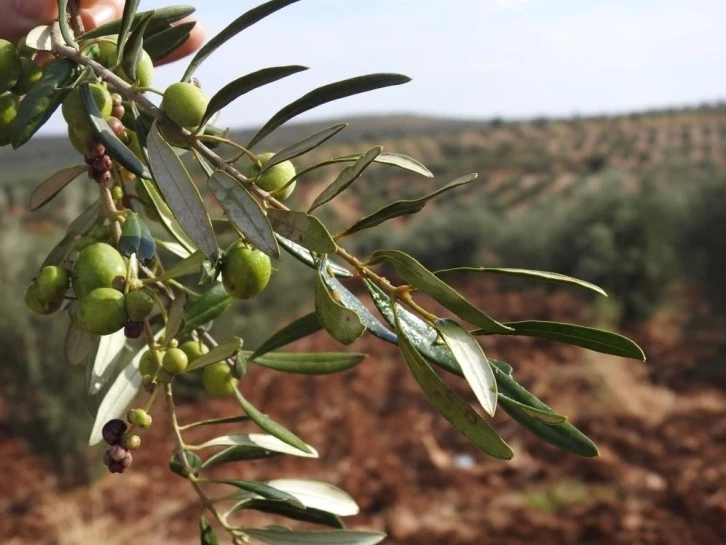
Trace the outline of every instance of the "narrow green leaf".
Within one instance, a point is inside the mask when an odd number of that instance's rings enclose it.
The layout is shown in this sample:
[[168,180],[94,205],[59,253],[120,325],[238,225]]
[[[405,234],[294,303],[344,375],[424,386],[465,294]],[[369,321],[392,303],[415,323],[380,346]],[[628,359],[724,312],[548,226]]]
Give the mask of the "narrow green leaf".
[[166,325],[166,337],[167,343],[176,337],[182,325],[185,313],[185,307],[187,303],[187,295],[185,292],[181,292],[172,302],[168,312],[168,317]]
[[[132,22],[132,26],[136,25],[141,19],[151,13],[153,14],[147,31],[152,31],[158,29],[159,25],[166,26],[182,19],[194,13],[195,9],[193,6],[184,6],[182,5],[156,9],[151,11],[139,12],[135,14]],[[83,40],[116,34],[121,30],[122,20],[118,19],[104,24],[94,29],[87,31],[80,36]]]
[[[274,154],[264,165],[259,174],[260,175],[273,166],[304,154],[320,145],[348,126],[348,123],[342,123],[327,128],[317,132],[312,135],[285,148],[279,152]],[[275,191],[283,190],[282,186]]]
[[31,49],[39,51],[52,51],[53,44],[52,35],[53,27],[57,25],[57,23],[53,23],[49,25],[40,25],[33,28],[25,35],[25,45]]
[[448,274],[462,272],[475,272],[516,276],[540,279],[557,283],[579,286],[591,290],[604,296],[608,294],[600,287],[585,281],[562,274],[544,271],[523,269],[511,268],[473,267],[458,267],[454,268],[441,270],[434,272],[438,276],[444,276]]
[[[296,259],[314,269],[317,269],[317,257],[306,248],[276,233],[276,238],[280,246]],[[349,278],[353,276],[349,270],[333,262],[329,262],[328,266],[336,276]]]
[[209,55],[226,42],[244,30],[262,19],[283,8],[298,1],[299,0],[271,0],[248,11],[236,19],[211,39],[199,50],[190,63],[182,77],[182,81],[189,81],[194,72]]
[[330,234],[320,220],[314,216],[301,212],[271,209],[268,212],[268,218],[275,231],[282,236],[287,238],[313,252],[324,253],[334,252],[337,246]]
[[461,318],[477,326],[483,330],[492,333],[505,333],[513,331],[513,329],[495,320],[473,305],[456,291],[439,279],[431,272],[413,258],[403,252],[395,250],[380,250],[373,253],[368,263],[372,264],[385,260],[391,262],[405,281],[417,289],[430,296],[446,308]]
[[[121,60],[121,65],[124,71],[130,80],[134,82],[138,80],[138,67],[144,52],[144,34],[151,20],[151,14],[141,19],[138,25],[132,32],[122,51],[119,39],[118,55]],[[126,3],[125,11],[130,4]]]
[[226,85],[215,94],[210,99],[201,124],[203,125],[217,112],[221,110],[228,105],[241,96],[255,89],[294,74],[308,69],[308,67],[296,65],[272,67],[259,70],[236,79]]
[[252,481],[219,479],[221,480],[214,480],[215,483],[225,484],[236,487],[243,490],[246,490],[267,499],[284,502],[299,508],[304,508],[304,506],[294,495],[283,492],[263,483]]
[[29,209],[32,211],[37,210],[54,198],[57,194],[71,182],[83,174],[87,171],[87,166],[79,165],[62,169],[58,171],[45,180],[36,187],[31,196],[29,202]]
[[357,515],[360,510],[358,506],[351,496],[342,490],[326,482],[304,479],[286,479],[267,480],[268,485],[276,489],[292,495],[300,501],[304,507],[316,509],[343,517]]
[[[500,398],[502,408],[516,421],[526,429],[541,439],[561,449],[580,456],[591,457],[600,455],[596,445],[584,434],[569,422],[565,422],[561,424],[552,424],[544,423],[541,417],[533,417],[531,411],[523,410],[519,407]],[[516,382],[513,377],[500,368],[503,363],[495,360],[490,360],[501,392],[514,400],[531,408],[555,415],[559,415],[525,388]]]
[[[645,361],[645,355],[641,348],[633,341],[619,334],[599,329],[579,325],[545,321],[521,321],[506,323],[514,330],[506,334],[533,337],[565,343],[603,353]],[[473,335],[487,334],[481,330],[474,330]]]
[[497,388],[496,381],[488,360],[478,342],[463,328],[459,324],[447,319],[437,319],[435,326],[445,343],[452,352],[473,392],[487,414],[494,416],[497,403]]
[[[545,424],[541,418],[532,418],[532,412],[523,410],[514,404],[507,403],[503,395],[531,408],[549,413],[555,417],[560,416],[553,410],[515,381],[512,376],[512,367],[504,362],[489,359],[498,385],[500,404],[511,417],[529,431],[556,447],[581,456],[597,456],[598,452],[594,443],[568,421],[558,425]],[[438,342],[438,331],[400,305],[396,304],[396,314],[401,329],[417,350],[430,361],[446,371],[463,377],[463,373],[452,353],[446,345]],[[370,282],[364,281],[374,303],[386,320],[391,324],[395,323],[393,308],[389,297]]]
[[169,207],[180,225],[206,257],[212,259],[216,258],[218,248],[215,235],[207,212],[198,190],[173,148],[164,141],[155,125],[148,136],[149,161],[156,182]]
[[202,262],[205,258],[201,252],[198,251],[184,258],[180,261],[177,261],[174,265],[155,277],[155,281],[166,281],[170,279],[175,279],[184,276],[195,274],[199,274]]
[[258,410],[249,402],[244,398],[239,390],[235,388],[235,395],[242,408],[245,412],[260,428],[284,442],[301,451],[306,452],[313,453],[308,445],[291,432]]
[[112,334],[101,336],[96,350],[96,354],[90,370],[90,379],[88,382],[88,393],[92,395],[99,392],[109,377],[109,372],[112,373],[117,362],[126,343],[126,338],[122,329]]
[[354,353],[287,353],[271,352],[254,358],[249,356],[248,360],[261,366],[283,372],[310,375],[321,375],[341,372],[353,368],[366,358],[366,354]]
[[195,329],[202,326],[215,319],[225,312],[233,302],[233,298],[228,294],[221,283],[215,283],[212,287],[203,294],[202,297],[190,304],[187,309],[184,321],[184,326],[181,332],[183,334],[189,333]]
[[100,200],[96,200],[69,225],[66,234],[56,246],[48,253],[40,268],[50,265],[60,265],[72,251],[74,247],[76,237],[80,236],[87,233],[98,223],[101,212]]
[[[434,176],[425,166],[414,159],[402,154],[381,152],[373,162],[385,165],[394,166],[430,178]],[[296,176],[291,180],[295,180],[314,170],[327,166],[343,162],[355,162],[361,158],[363,154],[354,154],[330,159],[317,163],[297,172]]]
[[308,336],[323,328],[315,312],[312,312],[292,322],[275,333],[261,344],[247,359],[254,360],[271,351]]
[[[238,434],[221,436],[210,440],[200,445],[196,448],[200,449],[221,446],[246,447],[252,450],[267,452],[274,452],[308,458],[316,458],[319,456],[316,450],[310,445],[306,445],[308,451],[303,451],[290,445],[271,435],[259,434],[253,433],[251,434]],[[205,462],[204,467],[210,465],[210,462]]]
[[222,171],[216,171],[208,180],[208,186],[232,224],[258,249],[271,257],[279,258],[280,252],[272,227],[260,205],[248,191],[228,174]]
[[216,535],[213,529],[203,514],[202,516],[201,514],[199,523],[200,533],[200,541],[201,545],[218,545],[218,540]]
[[58,14],[57,24],[59,25],[60,32],[65,43],[73,48],[75,43],[68,21],[67,4],[67,0],[57,0]]
[[26,143],[51,116],[60,105],[70,89],[69,85],[73,82],[77,72],[77,67],[74,62],[66,59],[60,59],[45,67],[42,77],[28,92],[20,103],[17,114],[10,127],[10,140],[14,150]]
[[334,296],[337,302],[356,313],[362,324],[373,334],[381,339],[395,342],[395,334],[383,325],[378,319],[362,302],[358,297],[349,290],[338,280],[333,276],[328,268],[328,259],[322,259],[319,269],[322,278],[330,291]]
[[149,36],[144,35],[144,49],[149,55],[152,61],[155,63],[163,59],[175,51],[185,43],[189,39],[191,32],[196,25],[196,21],[190,21],[173,26],[171,26]]
[[168,231],[177,241],[182,246],[191,253],[195,250],[195,245],[183,229],[157,189],[155,182],[145,178],[139,178],[136,183],[140,183],[145,189],[151,200],[151,205],[156,211],[161,221]]
[[[136,22],[136,26],[134,20],[137,10],[139,4],[139,0],[125,0],[117,41],[117,58],[120,59],[124,58],[124,52],[127,39],[133,25],[137,28],[142,25],[146,28],[154,12],[148,12],[141,15],[140,19]],[[134,66],[134,75],[128,72],[127,73],[131,78],[135,80],[135,76],[136,66]]]
[[[428,168],[417,160],[406,155],[395,153],[381,153],[374,161],[378,163],[396,167],[430,178],[435,177]],[[333,161],[356,161],[361,157],[360,153],[347,156],[339,157]]]
[[145,167],[132,151],[118,138],[101,114],[90,90],[88,82],[80,85],[80,92],[83,104],[88,120],[93,128],[95,135],[104,146],[108,154],[128,170],[140,177],[145,178],[150,178],[150,174]]
[[345,167],[331,184],[322,191],[315,199],[307,211],[311,212],[316,208],[330,201],[356,181],[381,152],[383,148],[380,146],[372,148],[361,157],[355,164]]
[[228,510],[227,515],[243,509],[250,509],[272,514],[281,515],[293,520],[318,524],[340,529],[345,527],[341,519],[336,515],[320,510],[307,507],[301,509],[282,502],[247,497],[243,499]]
[[318,275],[315,293],[315,310],[320,322],[329,334],[338,341],[347,345],[352,343],[364,333],[366,329],[357,313],[347,308],[340,303],[338,294],[330,290],[323,277],[322,270]]
[[509,459],[513,458],[513,453],[509,447],[487,423],[460,397],[443,382],[405,336],[401,329],[397,329],[399,336],[399,346],[405,360],[430,403],[445,418],[465,437],[475,446],[487,454],[496,458]]
[[208,365],[222,361],[227,359],[236,357],[237,353],[242,349],[243,343],[242,339],[238,337],[234,337],[231,341],[221,344],[213,348],[207,353],[200,356],[190,363],[184,372],[190,372],[204,367]]
[[423,209],[430,200],[444,193],[461,186],[470,183],[478,178],[478,174],[469,174],[469,175],[458,178],[449,184],[425,196],[411,200],[402,200],[396,201],[385,206],[358,221],[342,233],[342,236],[347,236],[358,231],[376,226],[390,219],[417,213]]
[[519,402],[503,394],[499,394],[499,399],[502,406],[507,406],[518,410],[546,424],[552,425],[565,423],[567,421],[567,417],[563,415],[557,414],[532,407]]
[[386,535],[382,533],[347,530],[309,531],[292,531],[272,528],[258,529],[245,528],[245,533],[255,539],[271,545],[376,545],[385,539]]
[[317,88],[281,109],[259,130],[246,147],[249,149],[280,126],[300,114],[326,103],[353,95],[370,91],[389,86],[403,84],[411,80],[407,77],[399,74],[378,73],[356,77],[340,81]]

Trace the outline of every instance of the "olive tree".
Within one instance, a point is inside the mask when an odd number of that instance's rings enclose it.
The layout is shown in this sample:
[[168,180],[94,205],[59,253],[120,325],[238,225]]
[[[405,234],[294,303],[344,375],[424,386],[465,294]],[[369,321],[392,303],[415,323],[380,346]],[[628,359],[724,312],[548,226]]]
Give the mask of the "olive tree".
[[[374,163],[431,178],[431,172],[419,161],[377,146],[296,169],[295,161],[343,131],[347,124],[336,124],[278,150],[258,149],[271,133],[300,114],[334,100],[408,82],[407,76],[390,73],[367,74],[317,87],[277,111],[247,142],[236,142],[214,122],[216,113],[248,92],[306,69],[302,66],[274,66],[237,77],[208,98],[194,77],[195,70],[235,35],[297,0],[271,0],[242,14],[199,50],[176,83],[161,91],[153,88],[153,64],[186,42],[194,22],[179,22],[194,10],[184,5],[140,13],[137,1],[127,0],[122,19],[89,31],[82,29],[76,1],[59,0],[59,21],[33,30],[18,44],[0,43],[4,88],[0,96],[2,144],[23,146],[59,107],[68,125],[68,137],[84,160],[40,182],[30,198],[30,209],[39,209],[76,178],[93,187],[99,197],[68,226],[66,234],[51,251],[25,293],[26,306],[40,314],[60,313],[70,319],[64,348],[67,361],[86,369],[89,403],[95,418],[89,443],[107,442],[103,461],[112,473],[126,472],[152,421],[148,411],[157,399],[166,405],[167,425],[175,445],[170,455],[169,469],[188,481],[199,497],[201,543],[217,543],[215,532],[224,532],[233,543],[245,543],[251,538],[274,545],[314,543],[370,545],[384,539],[380,533],[346,530],[341,518],[358,512],[356,501],[335,486],[301,478],[257,482],[208,476],[208,468],[278,455],[317,458],[317,450],[248,401],[244,379],[248,366],[260,366],[276,372],[316,375],[340,372],[362,363],[365,355],[351,352],[301,353],[282,350],[287,344],[322,330],[346,346],[367,334],[394,345],[433,408],[484,454],[507,461],[514,453],[488,421],[500,407],[529,432],[572,455],[597,456],[596,445],[563,416],[516,382],[513,365],[487,357],[482,346],[489,335],[518,335],[558,341],[618,356],[643,359],[638,345],[615,333],[573,324],[531,320],[501,322],[465,298],[447,282],[451,274],[510,275],[574,286],[605,295],[596,285],[557,273],[509,268],[452,268],[431,272],[412,255],[383,247],[362,258],[345,247],[354,234],[421,211],[429,201],[447,192],[476,188],[477,174],[465,174],[435,191],[412,199],[390,201],[334,234],[315,212],[339,197]],[[234,299],[251,299],[264,291],[283,251],[308,266],[311,274],[299,286],[310,291],[313,308],[254,347],[243,346],[243,338],[214,338],[210,332],[212,322],[224,319]],[[175,382],[189,373],[199,373],[208,396],[235,399],[240,409],[226,417],[180,424],[175,404]],[[336,178],[304,209],[292,209],[284,203],[300,183],[323,167],[339,169]],[[332,528],[319,531],[296,531],[280,526],[253,528],[244,525],[244,512],[250,508]],[[188,429],[240,423],[239,433],[222,434],[202,444],[188,443]],[[476,410],[441,378],[466,380],[482,411]],[[40,53],[54,57],[39,70],[32,61]],[[220,248],[222,234],[233,234],[231,246]],[[191,167],[204,174],[201,184],[192,180]],[[381,272],[385,263],[397,274],[389,279]],[[434,299],[444,316],[425,308]],[[230,492],[217,497],[220,486]]]

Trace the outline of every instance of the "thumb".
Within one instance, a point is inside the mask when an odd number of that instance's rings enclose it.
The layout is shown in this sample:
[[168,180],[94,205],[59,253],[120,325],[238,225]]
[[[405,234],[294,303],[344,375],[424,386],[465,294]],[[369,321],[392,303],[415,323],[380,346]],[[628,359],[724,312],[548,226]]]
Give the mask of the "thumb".
[[57,16],[57,3],[52,0],[0,0],[0,37],[15,43],[30,30],[36,26],[52,22]]

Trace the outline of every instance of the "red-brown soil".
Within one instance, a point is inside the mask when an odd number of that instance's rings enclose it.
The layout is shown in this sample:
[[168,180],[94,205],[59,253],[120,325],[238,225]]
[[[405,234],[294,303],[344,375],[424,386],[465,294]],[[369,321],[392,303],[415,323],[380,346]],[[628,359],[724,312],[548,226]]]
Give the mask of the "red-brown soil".
[[[513,462],[501,462],[476,452],[427,404],[394,348],[367,337],[352,347],[371,354],[368,360],[353,370],[336,376],[310,378],[256,369],[245,378],[242,388],[251,401],[315,446],[322,453],[319,460],[283,458],[226,466],[225,475],[251,479],[296,476],[330,481],[348,491],[358,501],[362,514],[349,520],[349,526],[386,531],[392,544],[508,544],[697,545],[726,543],[726,371],[700,377],[699,370],[723,341],[714,336],[689,340],[683,319],[664,312],[647,324],[625,331],[642,343],[650,359],[645,363],[592,354],[578,349],[529,340],[484,338],[486,353],[512,363],[517,379],[567,416],[599,443],[601,458],[580,459],[543,444],[501,413],[494,419],[497,428],[517,453]],[[159,403],[154,424],[126,475],[105,475],[89,487],[60,491],[42,465],[17,438],[0,435],[0,457],[4,469],[0,489],[0,542],[14,545],[47,544],[197,543],[198,502],[186,482],[168,472],[167,463],[172,443],[164,428],[164,410]],[[506,320],[525,317],[583,321],[583,305],[568,294],[521,293],[503,294],[488,286],[468,291],[496,316]],[[180,407],[182,420],[233,413],[235,404],[226,400]],[[322,335],[297,343],[298,350],[342,349]],[[282,521],[251,512],[243,521],[250,525]],[[462,454],[474,457],[471,467],[461,467]],[[246,424],[224,429],[251,430]],[[453,380],[459,391],[466,392],[461,381]]]

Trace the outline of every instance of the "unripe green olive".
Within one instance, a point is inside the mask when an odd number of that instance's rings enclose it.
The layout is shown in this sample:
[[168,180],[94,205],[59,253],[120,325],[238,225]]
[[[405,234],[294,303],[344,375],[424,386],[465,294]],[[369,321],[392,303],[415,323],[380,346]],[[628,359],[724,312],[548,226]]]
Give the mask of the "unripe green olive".
[[232,396],[238,384],[238,379],[232,375],[230,366],[226,362],[222,361],[207,366],[203,368],[203,385],[206,392],[209,396],[221,398]]
[[[77,86],[72,89],[66,96],[62,104],[62,113],[66,122],[81,134],[85,133],[89,134],[92,133],[93,129],[86,115],[81,96],[81,89]],[[110,93],[105,84],[99,83],[91,83],[89,86],[91,93],[101,115],[105,119],[110,117],[113,105]]]
[[172,375],[175,375],[183,372],[188,365],[189,361],[185,352],[176,346],[168,349],[164,355],[162,362],[163,369]]
[[[261,188],[268,192],[273,192],[285,186],[296,174],[296,170],[291,161],[285,161],[274,165],[259,176],[261,170],[255,162],[248,169],[247,176],[251,178],[256,178],[255,183]],[[291,195],[294,190],[296,185],[296,180],[274,196],[281,200],[287,199]],[[267,151],[266,153],[258,154],[257,157],[263,167],[275,154]]]
[[0,92],[5,92],[12,88],[21,76],[21,60],[15,45],[4,39],[0,39]]
[[223,285],[227,292],[234,297],[241,299],[249,299],[261,293],[267,285],[271,276],[271,265],[270,258],[262,252],[239,241],[227,249],[221,269]]
[[10,91],[7,91],[0,94],[0,146],[4,146],[10,143],[10,132],[11,126],[16,117],[20,103],[19,97],[14,93]]
[[189,363],[191,363],[198,358],[203,355],[209,352],[209,348],[201,342],[196,340],[189,340],[179,346],[180,349],[185,352],[188,358]]
[[145,429],[151,425],[152,421],[152,417],[145,410],[138,408],[134,408],[136,409],[129,410],[127,414],[127,420],[132,424],[140,428]]
[[62,267],[56,266],[45,266],[39,273],[35,280],[37,286],[41,295],[45,300],[55,302],[62,301],[68,288],[70,279],[67,270]]
[[209,100],[205,93],[198,87],[190,83],[184,82],[180,82],[170,85],[164,92],[160,107],[171,119],[180,125],[190,130],[196,129],[200,125],[207,107]]
[[81,329],[94,335],[107,335],[122,329],[128,320],[126,313],[123,294],[115,289],[102,287],[93,290],[80,299],[75,317],[75,323]]
[[43,74],[39,66],[31,59],[23,57],[21,60],[21,74],[13,89],[18,95],[24,95],[39,81]]
[[126,309],[130,321],[143,321],[151,312],[154,306],[154,299],[149,294],[142,290],[137,290],[127,293],[125,297],[126,301]]
[[[148,87],[152,84],[154,66],[152,59],[146,51],[142,49],[142,55],[137,68],[137,80],[133,82],[120,65],[114,72],[122,79],[128,83],[133,84],[139,87]],[[115,40],[107,37],[96,42],[88,51],[91,57],[98,62],[103,65],[110,68],[117,62],[117,45]]]
[[127,265],[120,253],[111,245],[102,242],[98,242],[88,246],[79,252],[74,264],[71,277],[73,287],[77,296],[82,297],[97,288],[110,288],[114,286],[114,280],[119,277],[126,278]]
[[157,355],[154,350],[147,350],[141,357],[139,363],[139,371],[142,376],[154,376],[160,368],[160,362],[163,358],[164,352],[158,352],[158,362],[157,359]]
[[89,133],[82,131],[76,129],[69,125],[68,124],[67,131],[69,140],[76,151],[85,156],[86,148],[86,144],[89,138]]
[[51,314],[59,309],[63,302],[63,298],[52,301],[44,298],[39,289],[36,283],[32,283],[26,290],[24,297],[25,304],[30,310],[36,313],[44,315]]
[[141,439],[138,435],[134,434],[133,435],[125,436],[122,441],[122,445],[129,450],[135,450],[139,448],[141,444]]

